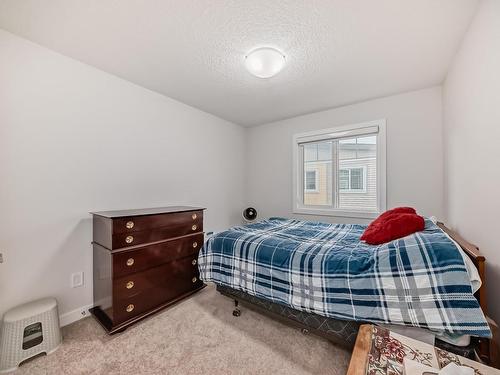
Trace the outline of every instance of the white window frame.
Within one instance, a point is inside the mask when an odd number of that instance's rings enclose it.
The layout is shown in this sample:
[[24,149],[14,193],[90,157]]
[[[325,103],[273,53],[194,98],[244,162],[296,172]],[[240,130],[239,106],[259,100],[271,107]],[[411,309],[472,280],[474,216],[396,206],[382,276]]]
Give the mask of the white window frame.
[[[348,170],[349,172],[349,188],[347,189],[341,189],[339,186],[339,192],[342,193],[351,193],[356,194],[361,193],[359,194],[366,193],[367,191],[367,170],[366,166],[351,166],[349,167],[339,168],[339,173],[341,169],[342,170]],[[351,186],[351,171],[354,169],[362,169],[363,187],[362,189],[352,189]]]
[[[293,135],[293,182],[292,209],[293,213],[300,214],[339,217],[362,218],[370,219],[376,217],[382,212],[386,210],[386,119],[372,121],[350,125],[336,127],[297,134]],[[305,142],[311,142],[331,139],[348,138],[365,135],[376,134],[377,138],[377,150],[376,154],[377,170],[377,210],[372,210],[340,209],[333,206],[303,205],[303,198],[304,191],[303,187],[305,174],[304,169],[303,155],[299,151],[299,146]],[[336,177],[334,176],[335,183]]]
[[308,189],[305,187],[304,191],[307,193],[319,193],[319,176],[318,169],[309,167],[308,169],[304,169],[304,183],[306,183],[306,173],[309,172],[314,172],[315,174],[315,189]]

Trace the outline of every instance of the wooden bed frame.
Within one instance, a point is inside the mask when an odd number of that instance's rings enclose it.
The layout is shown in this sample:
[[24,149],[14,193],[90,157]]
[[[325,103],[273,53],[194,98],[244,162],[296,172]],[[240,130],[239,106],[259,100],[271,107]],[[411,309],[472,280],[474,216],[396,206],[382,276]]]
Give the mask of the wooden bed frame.
[[462,249],[469,257],[472,260],[478,271],[482,284],[481,288],[477,291],[475,295],[485,315],[487,315],[486,290],[485,265],[485,258],[480,252],[478,247],[471,243],[467,241],[461,236],[456,232],[446,227],[441,221],[436,224],[456,242],[457,242]]
[[[486,292],[485,265],[485,257],[479,251],[478,247],[467,241],[456,232],[446,227],[441,221],[436,224],[457,243],[469,257],[476,267],[482,282],[481,288],[477,291],[475,295],[486,317],[487,315]],[[303,333],[313,332],[329,339],[328,335],[310,327],[309,325],[288,319],[272,312],[268,311],[253,303],[247,300],[239,299],[234,295],[219,291],[223,294],[233,299],[235,303],[235,309],[232,314],[239,317],[240,313],[238,306],[240,301],[249,307],[273,318],[301,329]],[[478,355],[482,361],[488,364],[496,363],[498,359],[497,350],[496,324],[491,319],[487,318],[494,334],[493,340],[483,339],[479,340]]]
[[485,264],[485,257],[480,252],[478,247],[464,239],[461,235],[445,226],[441,221],[436,224],[455,241],[469,257],[472,260],[478,271],[482,284],[480,288],[475,294],[483,312],[486,317],[492,331],[493,335],[492,339],[479,339],[479,350],[478,357],[484,362],[495,367],[499,367],[498,340],[498,328],[496,324],[492,319],[488,317],[486,289]]

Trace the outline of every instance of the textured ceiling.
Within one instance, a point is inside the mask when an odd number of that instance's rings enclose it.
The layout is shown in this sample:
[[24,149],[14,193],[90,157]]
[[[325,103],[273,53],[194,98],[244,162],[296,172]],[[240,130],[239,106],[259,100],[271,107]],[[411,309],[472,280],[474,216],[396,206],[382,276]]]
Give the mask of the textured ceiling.
[[[236,123],[244,125],[255,125],[363,100],[421,88],[441,83],[453,56],[477,7],[477,0],[271,0],[59,0],[0,0],[0,27],[68,56]],[[264,80],[251,76],[244,68],[244,54],[258,46],[273,46],[285,53],[288,60],[284,70],[273,78]]]

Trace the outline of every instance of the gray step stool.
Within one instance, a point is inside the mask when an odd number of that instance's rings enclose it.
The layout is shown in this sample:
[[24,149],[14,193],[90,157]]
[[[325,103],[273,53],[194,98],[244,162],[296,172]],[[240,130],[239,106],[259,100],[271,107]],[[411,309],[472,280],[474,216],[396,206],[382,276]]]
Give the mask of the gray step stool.
[[0,373],[4,373],[16,370],[20,363],[41,353],[50,354],[56,350],[62,342],[56,298],[45,298],[18,306],[8,311],[4,315],[1,330],[0,353]]

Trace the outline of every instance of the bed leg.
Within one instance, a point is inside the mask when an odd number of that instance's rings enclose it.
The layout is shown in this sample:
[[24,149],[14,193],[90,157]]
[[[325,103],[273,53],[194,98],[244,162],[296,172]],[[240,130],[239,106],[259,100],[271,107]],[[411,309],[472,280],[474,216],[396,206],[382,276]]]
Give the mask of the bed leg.
[[239,308],[238,309],[239,302],[238,300],[234,300],[235,308],[232,313],[234,315],[232,316],[239,317],[241,314],[241,312]]

